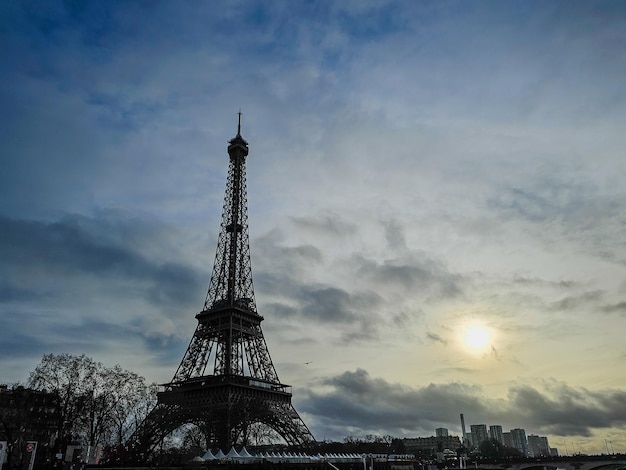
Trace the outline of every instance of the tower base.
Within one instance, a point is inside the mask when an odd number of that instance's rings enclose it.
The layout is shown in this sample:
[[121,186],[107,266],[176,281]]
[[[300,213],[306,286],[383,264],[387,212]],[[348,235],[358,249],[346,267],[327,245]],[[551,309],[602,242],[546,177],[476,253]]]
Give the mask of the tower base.
[[153,452],[167,435],[185,424],[196,424],[205,432],[210,447],[219,448],[226,452],[234,445],[250,445],[249,439],[252,425],[259,424],[266,426],[282,437],[288,446],[304,447],[315,442],[314,438],[291,403],[291,394],[288,386],[260,381],[252,378],[239,376],[204,376],[178,383],[165,384],[165,389],[158,394],[158,402],[132,440],[133,453],[142,460]]

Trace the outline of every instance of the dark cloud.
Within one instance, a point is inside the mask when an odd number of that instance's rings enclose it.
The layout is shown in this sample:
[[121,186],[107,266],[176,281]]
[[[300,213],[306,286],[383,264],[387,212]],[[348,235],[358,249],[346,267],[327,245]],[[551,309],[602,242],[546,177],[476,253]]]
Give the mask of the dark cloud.
[[[351,341],[374,337],[377,330],[382,326],[376,321],[377,311],[384,303],[382,296],[372,290],[360,290],[356,287],[354,291],[331,285],[314,282],[309,279],[311,270],[322,263],[321,249],[311,245],[288,247],[277,245],[281,237],[275,231],[259,239],[255,246],[257,255],[254,271],[255,286],[259,299],[268,313],[287,319],[298,319],[323,325],[328,324],[342,332],[344,340]],[[401,322],[405,316],[398,313],[391,321]]]
[[[2,328],[0,328],[0,352],[4,358],[12,360],[34,360],[42,355],[51,351],[49,337],[47,330],[47,322],[41,322],[38,316],[25,314],[16,308],[6,306],[2,306],[0,312],[0,318],[2,318]],[[71,342],[71,337],[67,339]]]
[[494,359],[499,361],[500,359],[498,351],[495,347],[495,346],[492,345],[491,348],[491,355]]
[[624,302],[619,302],[615,304],[605,305],[601,307],[601,311],[605,312],[606,313],[615,313],[623,315],[626,315],[626,301],[622,301]]
[[480,387],[458,383],[442,384],[431,384],[418,389],[372,377],[362,368],[323,380],[322,385],[329,389],[324,392],[310,391],[300,406],[314,418],[317,433],[336,432],[340,430],[346,435],[353,429],[360,429],[362,434],[382,432],[394,435],[416,435],[420,432],[432,432],[435,427],[442,426],[452,430],[459,429],[459,413],[463,413],[470,424],[479,423],[501,424],[506,428],[520,427],[526,429],[527,434],[534,433],[557,435],[591,436],[594,429],[620,427],[626,424],[626,392],[615,390],[590,391],[583,388],[573,388],[561,383],[545,383],[542,390],[527,386],[510,387],[507,399],[501,400],[490,398],[484,394]]
[[348,323],[359,321],[364,316],[365,312],[373,310],[382,303],[382,298],[373,292],[363,292],[351,294],[344,290],[334,287],[305,287],[298,294],[298,298],[302,303],[302,309],[307,316],[312,316],[323,321],[329,321],[333,323]]
[[[321,325],[326,325],[341,333],[342,339],[347,342],[360,341],[376,337],[377,333],[384,325],[376,319],[375,313],[380,306],[384,304],[383,299],[374,292],[362,292],[352,293],[336,287],[328,286],[313,286],[290,279],[274,283],[279,291],[264,290],[263,296],[267,295],[274,296],[279,295],[286,302],[272,302],[263,305],[267,312],[273,315],[287,319],[296,319]],[[402,317],[394,317],[393,321],[400,321]],[[267,281],[262,286],[268,287]],[[267,280],[267,275],[261,278]]]
[[395,251],[401,251],[406,249],[406,241],[403,228],[396,220],[389,220],[385,222],[384,221],[383,225],[385,233],[385,237],[387,241],[389,248]]
[[298,309],[292,306],[283,303],[277,302],[272,302],[264,304],[264,306],[266,311],[271,312],[272,316],[280,318],[288,318],[293,317],[298,315]]
[[[0,217],[0,316],[2,323],[0,330],[0,349],[4,357],[10,357],[27,365],[43,354],[64,352],[96,355],[125,354],[141,349],[148,357],[160,358],[163,362],[171,362],[170,354],[182,355],[180,332],[176,324],[182,320],[178,313],[190,312],[188,322],[193,322],[193,313],[202,302],[206,280],[191,267],[166,260],[177,250],[166,235],[152,223],[136,218],[125,218],[118,214],[114,220],[102,214],[94,217],[70,217],[54,222],[48,222]],[[154,259],[147,257],[147,253],[155,253]]]
[[0,303],[5,302],[14,302],[31,300],[44,300],[49,296],[44,293],[40,292],[33,288],[14,286],[9,280],[2,280],[0,283]]
[[552,281],[539,278],[532,278],[520,275],[516,275],[513,279],[513,283],[525,286],[544,286],[561,288],[565,289],[569,289],[576,286],[576,282],[569,280]]
[[444,338],[437,334],[430,332],[426,332],[426,336],[429,340],[434,342],[438,342],[444,345],[444,346],[447,345],[447,340],[444,339]]
[[414,320],[419,319],[424,319],[425,313],[420,309],[415,310],[414,309],[407,311],[401,311],[393,314],[391,317],[390,323],[393,327],[405,330]]
[[[506,187],[499,190],[497,194],[488,199],[488,205],[497,211],[505,218],[518,218],[544,228],[537,234],[538,239],[543,239],[546,244],[569,242],[600,258],[610,262],[624,264],[624,255],[617,247],[623,245],[625,240],[620,221],[624,208],[620,195],[615,193],[615,189],[602,187],[587,177],[582,177],[576,172],[567,175],[557,170],[556,163],[552,162],[549,166],[555,168],[544,168],[540,174],[534,174],[519,186]],[[584,170],[593,173],[592,166]]]
[[595,304],[602,299],[606,292],[600,290],[584,292],[583,294],[575,296],[568,296],[556,302],[551,307],[556,310],[571,310]]
[[449,425],[458,422],[458,411],[469,410],[486,413],[486,408],[474,394],[477,389],[459,384],[436,385],[432,384],[420,389],[415,389],[404,385],[390,383],[382,379],[372,378],[363,368],[324,380],[323,385],[331,389],[327,392],[310,392],[302,406],[305,411],[315,417],[321,432],[325,433],[326,428],[334,429],[339,428],[359,428],[363,434],[374,433],[384,433],[399,436],[410,435],[417,430],[431,430],[443,424]]
[[498,198],[491,201],[492,206],[520,216],[534,222],[538,222],[556,218],[562,218],[580,209],[582,199],[581,188],[571,187],[555,180],[551,180],[531,188],[509,188]]
[[430,298],[447,298],[456,297],[462,294],[462,279],[460,275],[450,273],[441,263],[424,257],[408,256],[401,259],[388,260],[380,263],[356,254],[351,260],[356,276],[372,282],[383,289],[387,286],[396,286],[415,294],[420,294]]
[[282,237],[280,231],[274,230],[255,240],[252,248],[254,252],[253,256],[255,276],[261,283],[265,283],[266,287],[271,292],[280,288],[280,283],[288,279],[300,278],[311,266],[320,264],[323,260],[322,251],[314,245],[282,246],[278,243]]
[[[11,285],[5,280],[3,294],[15,296],[30,291],[38,295],[59,296],[73,285],[80,291],[83,283],[101,284],[104,293],[108,286],[118,286],[123,281],[122,291],[142,291],[146,301],[156,304],[174,304],[196,298],[203,282],[200,275],[189,267],[172,262],[148,259],[121,240],[112,240],[106,229],[108,224],[103,223],[99,230],[85,229],[79,221],[70,218],[51,223],[32,220],[20,220],[0,216],[0,257],[4,260],[0,270],[5,278],[11,273]],[[67,285],[57,287],[62,290],[55,292],[46,280],[56,280],[64,278]],[[93,219],[92,223],[97,226],[97,220]]]
[[346,237],[355,234],[357,231],[357,226],[353,224],[344,221],[341,217],[336,214],[328,214],[315,217],[291,217],[292,222],[299,228],[312,232],[319,235],[329,235],[335,237]]
[[[314,245],[281,246],[282,236],[281,231],[273,230],[255,242],[255,285],[261,302],[268,312],[286,319],[297,319],[333,326],[345,342],[356,342],[377,338],[381,330],[387,328],[401,328],[403,332],[409,331],[409,325],[414,319],[424,315],[421,310],[403,305],[406,296],[430,299],[448,298],[460,295],[461,276],[449,273],[442,264],[410,253],[402,258],[380,264],[361,256],[351,256],[346,259],[333,259],[331,267],[327,265],[325,269],[347,269],[354,282],[340,286],[317,281],[313,272],[324,264],[321,249]],[[322,231],[337,234],[336,225],[328,219],[323,219]],[[398,224],[389,223],[390,237],[397,237],[401,230]],[[307,219],[298,219],[298,223],[307,228],[318,223]]]
[[582,388],[576,389],[563,384],[557,383],[548,385],[547,391],[540,391],[530,386],[513,387],[509,392],[509,408],[520,413],[520,420],[524,414],[527,427],[536,428],[545,433],[561,435],[569,435],[592,436],[594,428],[623,427],[626,423],[626,392],[619,390],[610,390],[592,391]]

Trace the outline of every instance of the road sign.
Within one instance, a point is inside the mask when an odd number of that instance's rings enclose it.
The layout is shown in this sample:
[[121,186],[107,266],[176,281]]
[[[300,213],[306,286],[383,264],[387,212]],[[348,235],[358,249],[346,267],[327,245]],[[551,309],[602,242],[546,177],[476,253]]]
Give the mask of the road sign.
[[30,461],[29,463],[28,470],[33,470],[33,468],[35,460],[37,445],[37,441],[28,441],[27,440],[26,451],[31,453]]

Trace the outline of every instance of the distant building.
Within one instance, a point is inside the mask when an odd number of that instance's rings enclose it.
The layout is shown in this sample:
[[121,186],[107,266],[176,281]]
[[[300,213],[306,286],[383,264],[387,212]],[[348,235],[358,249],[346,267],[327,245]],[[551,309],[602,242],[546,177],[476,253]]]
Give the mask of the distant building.
[[46,452],[45,446],[53,442],[58,420],[57,408],[58,398],[56,394],[17,386],[10,388],[2,383],[0,387],[0,441],[7,441],[12,443],[10,452],[7,453],[7,468],[23,460],[23,456],[27,452],[27,441],[37,441],[43,447],[36,454],[35,468],[40,468],[45,464]]
[[430,436],[432,437],[418,438],[404,438],[403,441],[406,454],[425,455],[435,455],[439,452],[443,452],[447,449],[455,451],[461,447],[461,442],[458,436]]
[[489,440],[489,435],[487,430],[487,426],[484,424],[478,424],[476,425],[472,425],[470,426],[472,437],[472,445],[477,448],[483,442]]
[[506,447],[513,448],[513,444],[511,434],[510,432],[503,432],[503,443]]
[[547,437],[535,435],[530,434],[527,438],[529,457],[542,457],[551,455]]
[[435,432],[436,437],[446,437],[450,434],[448,434],[448,429],[446,428],[437,428],[436,427]]
[[559,455],[558,448],[550,448],[550,456],[553,457],[558,457]]
[[57,418],[57,407],[58,399],[56,394],[17,386],[10,388],[4,384],[0,384],[0,440],[14,441],[18,439],[25,439],[41,441],[49,441],[56,430]]
[[489,428],[489,437],[494,440],[504,445],[504,441],[503,432],[502,426],[498,425],[490,425]]
[[527,440],[525,430],[517,428],[510,431],[511,437],[511,441],[512,447],[518,450],[522,455],[526,457],[529,455],[528,448]]
[[467,436],[465,422],[463,412],[462,414],[461,412],[460,417],[462,432],[462,444],[467,447],[469,444]]

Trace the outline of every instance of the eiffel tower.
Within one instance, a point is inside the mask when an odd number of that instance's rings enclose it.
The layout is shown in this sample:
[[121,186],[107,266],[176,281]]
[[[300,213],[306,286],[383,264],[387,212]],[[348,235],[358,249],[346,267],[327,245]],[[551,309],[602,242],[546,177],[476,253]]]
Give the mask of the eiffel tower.
[[182,360],[172,379],[158,395],[158,402],[134,437],[132,447],[146,455],[151,453],[163,438],[182,425],[192,423],[198,425],[213,445],[227,452],[234,445],[246,445],[252,425],[266,426],[283,438],[287,445],[300,448],[316,441],[292,404],[290,386],[281,383],[271,359],[261,328],[262,316],[258,314],[254,295],[251,268],[247,209],[246,160],[249,151],[248,144],[241,135],[241,113],[239,113],[237,136],[230,140],[227,148],[230,160],[221,225],[213,271],[202,311],[196,315],[198,325]]

